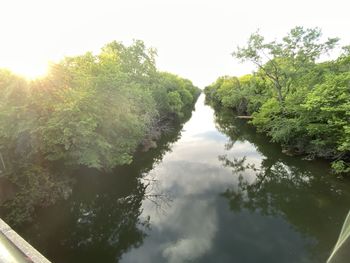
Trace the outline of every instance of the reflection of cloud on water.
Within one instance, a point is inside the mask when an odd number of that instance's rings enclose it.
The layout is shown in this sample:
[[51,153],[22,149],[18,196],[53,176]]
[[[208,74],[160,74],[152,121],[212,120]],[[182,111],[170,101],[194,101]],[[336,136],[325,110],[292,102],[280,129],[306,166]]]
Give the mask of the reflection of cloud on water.
[[179,237],[175,240],[166,244],[162,253],[163,257],[167,259],[167,262],[179,262],[192,261],[201,256],[211,249],[213,240],[217,229],[217,217],[215,209],[211,202],[203,201],[187,202],[178,203],[177,206],[183,211],[190,211],[182,216],[169,216],[174,220],[170,220],[168,227],[177,233]]
[[143,246],[125,255],[123,262],[179,262],[194,261],[198,259],[211,251],[217,230],[218,226],[217,206],[216,203],[221,192],[229,186],[233,186],[237,184],[237,176],[232,175],[231,170],[225,168],[218,162],[217,166],[204,163],[187,161],[168,161],[160,165],[149,174],[149,177],[155,178],[158,184],[157,189],[162,192],[170,193],[173,200],[166,209],[165,213],[159,213],[152,203],[146,200],[143,205],[143,217],[151,216],[151,231]]
[[182,135],[181,140],[186,141],[193,139],[194,136],[203,132],[204,131],[215,131],[218,133],[216,128],[215,126],[214,117],[214,113],[213,109],[206,105],[204,105],[204,99],[205,99],[204,95],[203,95],[198,98],[198,100],[196,104],[196,109],[193,113],[192,117],[190,121],[186,123],[183,129],[184,131]]
[[165,165],[161,165],[152,171],[151,175],[158,179],[159,188],[164,191],[170,191],[174,197],[183,197],[189,195],[197,195],[208,194],[209,191],[214,194],[218,193],[225,186],[232,184],[236,182],[236,178],[234,177],[229,169],[223,169],[220,167],[210,165],[203,163],[177,161],[169,162]]
[[188,197],[175,200],[168,214],[162,218],[156,223],[152,221],[152,230],[149,235],[143,246],[137,249],[133,249],[132,253],[125,254],[122,262],[141,262],[145,263],[152,262],[172,262],[170,263],[180,262],[193,261],[203,256],[211,250],[217,229],[217,214],[216,207],[212,200],[200,200]]
[[224,144],[227,140],[227,136],[223,135],[223,134],[216,132],[218,131],[211,130],[213,131],[208,131],[200,133],[197,134],[192,137],[194,139],[201,139],[210,140],[218,142],[224,142]]
[[[217,157],[215,160],[215,165],[203,162],[200,162],[201,158],[198,158],[198,162],[181,160],[168,160],[150,172],[146,178],[152,178],[156,180],[157,187],[157,191],[169,194],[173,199],[182,198],[188,196],[200,196],[203,198],[208,195],[215,196],[227,189],[227,187],[233,187],[237,185],[238,181],[238,177],[236,174],[232,174],[232,169],[223,166],[221,161],[219,161]],[[255,176],[254,172],[247,170],[244,175],[246,178]],[[255,158],[249,158],[250,162]],[[148,206],[148,204],[144,204],[144,208]]]
[[234,146],[230,150],[225,150],[225,145],[229,139],[211,140],[206,140],[203,136],[203,139],[200,138],[186,141],[182,141],[182,139],[178,142],[172,147],[172,152],[168,152],[163,158],[161,165],[166,165],[170,162],[174,161],[193,162],[207,164],[223,168],[217,157],[224,154],[230,154],[230,155],[238,158],[247,157],[247,161],[252,162],[259,165],[263,156],[257,152],[255,146],[247,141],[243,142],[236,142]]
[[[165,207],[165,213],[160,213],[152,201],[144,200],[142,217],[150,217],[151,229],[142,246],[131,251],[123,256],[123,262],[141,262],[145,263],[162,262],[177,262],[200,261],[205,256],[210,254],[215,244],[215,239],[220,227],[220,219],[218,215],[218,202],[222,202],[221,194],[229,187],[234,188],[238,185],[238,176],[232,173],[232,169],[223,166],[218,157],[224,154],[238,158],[247,157],[247,161],[260,165],[262,158],[253,145],[247,141],[237,141],[229,150],[224,147],[230,140],[227,136],[217,131],[214,120],[213,110],[202,103],[205,97],[201,96],[190,121],[185,125],[180,139],[172,147],[172,151],[167,153],[162,160],[145,178],[155,179],[157,192],[169,194],[172,200],[169,206]],[[251,171],[246,171],[245,176],[252,177]]]
[[223,186],[228,183],[232,184],[236,179],[232,175],[228,169],[223,169],[218,166],[207,165],[202,163],[173,161],[159,166],[148,176],[157,179],[158,189],[163,192],[168,192],[173,196],[173,200],[164,213],[159,213],[152,203],[146,200],[143,205],[143,217],[151,216],[151,231],[143,246],[126,255],[123,259],[124,262],[182,262],[195,260],[211,250],[217,227],[217,215],[215,201]]
[[[234,147],[227,151],[224,146],[227,140],[208,140],[202,139],[180,140],[173,147],[173,151],[168,153],[160,164],[145,177],[155,179],[157,184],[157,191],[168,194],[173,201],[165,209],[165,213],[159,213],[153,203],[148,200],[144,200],[142,216],[151,218],[151,230],[148,237],[143,245],[124,256],[123,262],[178,262],[195,261],[212,250],[213,241],[217,232],[218,224],[217,207],[216,203],[220,194],[228,187],[233,187],[237,186],[238,176],[232,175],[232,170],[223,166],[218,157],[221,154],[225,153],[231,156],[241,157],[246,156],[249,161],[260,164],[262,156],[256,152],[254,146],[248,142],[237,142]],[[210,131],[202,134],[211,135]],[[253,176],[247,171],[246,176]]]

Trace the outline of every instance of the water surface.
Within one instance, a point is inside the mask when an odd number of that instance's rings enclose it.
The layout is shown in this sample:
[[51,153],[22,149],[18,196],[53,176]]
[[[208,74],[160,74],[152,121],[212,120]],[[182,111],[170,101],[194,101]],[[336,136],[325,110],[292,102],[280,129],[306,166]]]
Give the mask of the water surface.
[[260,262],[276,263],[291,262],[325,262],[336,241],[343,222],[350,207],[350,181],[329,175],[329,163],[322,161],[308,161],[282,154],[280,147],[269,142],[268,138],[255,133],[254,129],[244,120],[235,119],[231,113],[222,112],[215,115],[213,110],[204,104],[204,95],[199,98],[191,118],[180,131],[176,129],[159,143],[158,148],[146,153],[139,153],[131,166],[118,168],[112,174],[103,174],[90,170],[79,171],[78,182],[71,197],[53,207],[39,211],[36,221],[31,226],[19,230],[35,247],[54,262],[71,263],[84,262],[123,262],[127,263],[142,262],[237,262],[241,263]]

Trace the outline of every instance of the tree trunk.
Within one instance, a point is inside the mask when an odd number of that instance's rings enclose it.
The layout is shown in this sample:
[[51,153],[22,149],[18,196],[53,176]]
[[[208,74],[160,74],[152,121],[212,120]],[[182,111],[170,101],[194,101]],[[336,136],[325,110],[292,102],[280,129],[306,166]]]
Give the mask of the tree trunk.
[[277,91],[278,97],[279,102],[282,107],[283,104],[283,98],[281,89],[282,89],[280,85],[276,80],[275,82],[275,87]]

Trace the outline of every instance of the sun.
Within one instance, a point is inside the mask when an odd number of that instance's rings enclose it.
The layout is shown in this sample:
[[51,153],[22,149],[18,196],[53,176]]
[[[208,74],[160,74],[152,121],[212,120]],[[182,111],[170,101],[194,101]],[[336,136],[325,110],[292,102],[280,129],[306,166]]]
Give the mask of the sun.
[[9,62],[5,64],[0,65],[0,68],[5,68],[16,74],[20,75],[26,78],[27,79],[32,80],[43,76],[47,74],[48,70],[48,63],[46,62],[29,61],[21,60],[15,60]]

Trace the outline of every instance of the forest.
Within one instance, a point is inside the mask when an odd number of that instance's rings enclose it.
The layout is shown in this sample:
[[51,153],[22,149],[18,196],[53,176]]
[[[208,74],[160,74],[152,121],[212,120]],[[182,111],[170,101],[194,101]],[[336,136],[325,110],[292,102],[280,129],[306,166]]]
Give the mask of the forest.
[[295,27],[283,38],[279,41],[268,41],[258,32],[252,33],[245,46],[236,48],[232,55],[236,59],[254,64],[257,68],[253,73],[239,77],[231,76],[220,77],[212,84],[208,86],[204,90],[207,102],[216,108],[224,107],[232,110],[232,117],[243,115],[251,118],[250,123],[256,127],[257,131],[268,135],[272,141],[281,144],[284,154],[295,155],[304,155],[306,159],[323,158],[332,160],[332,170],[337,174],[350,174],[350,46],[343,47],[336,58],[327,60],[327,55],[336,49],[339,42],[339,38],[323,38],[320,28],[311,28]]
[[104,46],[98,55],[88,52],[79,56],[67,57],[58,63],[53,63],[45,77],[30,81],[5,69],[0,69],[0,175],[13,184],[16,190],[16,195],[1,205],[10,222],[28,221],[36,207],[48,207],[58,200],[69,197],[70,187],[74,181],[74,174],[77,169],[84,167],[105,171],[109,171],[118,166],[130,164],[136,151],[145,151],[156,146],[156,142],[163,133],[171,129],[171,122],[183,122],[187,111],[191,111],[200,91],[188,80],[169,73],[156,70],[156,50],[146,47],[143,42],[136,40],[130,47],[114,41]]

